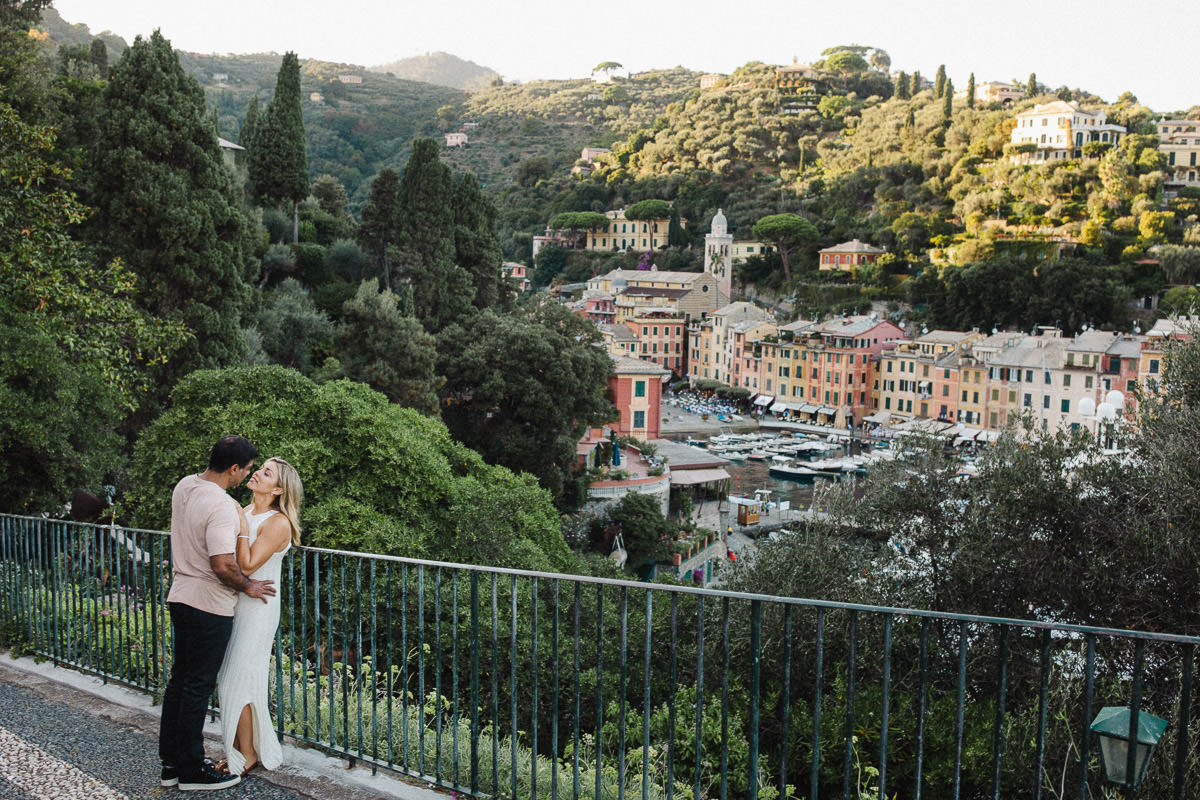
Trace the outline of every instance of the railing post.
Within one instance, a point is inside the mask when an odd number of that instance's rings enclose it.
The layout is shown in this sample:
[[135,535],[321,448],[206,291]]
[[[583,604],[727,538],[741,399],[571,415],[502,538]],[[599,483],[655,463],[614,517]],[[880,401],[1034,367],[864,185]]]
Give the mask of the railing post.
[[1078,749],[1080,760],[1080,772],[1079,797],[1084,798],[1088,797],[1088,771],[1090,747],[1090,726],[1093,713],[1092,708],[1094,690],[1095,668],[1095,649],[1096,639],[1094,634],[1087,634],[1085,638],[1085,683],[1084,692],[1083,715],[1081,722],[1081,733]]
[[884,662],[883,666],[881,722],[879,768],[879,800],[887,800],[887,791],[888,732],[890,721],[890,702],[892,658],[893,616],[887,613],[884,617]]
[[1179,712],[1177,730],[1174,800],[1183,800],[1186,774],[1186,763],[1189,750],[1188,745],[1190,720],[1191,688],[1193,671],[1194,645],[1188,644],[1182,646],[1182,670]]
[[[749,771],[747,777],[748,785],[747,800],[756,800],[758,796],[759,717],[761,662],[761,634],[762,600],[752,600],[751,605],[751,635],[750,648],[751,664],[749,714]],[[786,727],[782,737],[786,742]]]
[[1134,666],[1129,721],[1127,755],[1125,775],[1125,794],[1126,800],[1133,800],[1136,792],[1135,780],[1136,774],[1135,770],[1138,747],[1138,723],[1141,707],[1145,641],[1139,638],[1135,642]]
[[479,600],[479,572],[472,570],[470,574],[470,674],[471,719],[470,746],[470,791],[475,796],[479,791],[479,744],[480,728],[479,711],[480,707],[479,694],[480,669],[479,664],[479,637],[480,633],[479,616],[480,611]]
[[817,608],[816,634],[816,643],[814,689],[814,697],[812,714],[813,718],[813,749],[810,780],[810,797],[815,799],[819,797],[820,778],[819,771],[821,740],[820,732],[822,705],[823,671],[823,657],[825,610],[822,606]]

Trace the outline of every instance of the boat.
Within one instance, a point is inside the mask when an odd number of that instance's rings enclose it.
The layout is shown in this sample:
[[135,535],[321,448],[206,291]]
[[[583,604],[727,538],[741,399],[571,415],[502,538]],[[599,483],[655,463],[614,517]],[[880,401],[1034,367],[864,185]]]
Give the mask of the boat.
[[776,477],[797,479],[810,478],[820,475],[822,473],[803,465],[789,461],[782,463],[773,461],[768,468],[769,474]]
[[808,466],[814,471],[824,473],[838,473],[856,468],[844,459],[840,458],[835,458],[831,459],[818,459],[808,462]]

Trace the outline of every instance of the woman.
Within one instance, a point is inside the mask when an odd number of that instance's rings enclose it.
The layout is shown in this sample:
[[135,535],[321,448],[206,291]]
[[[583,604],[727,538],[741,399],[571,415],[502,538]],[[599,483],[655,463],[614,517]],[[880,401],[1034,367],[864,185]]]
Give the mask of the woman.
[[[279,596],[269,597],[267,603],[240,595],[235,612],[232,632],[219,675],[218,693],[227,766],[230,773],[244,775],[259,764],[268,769],[275,769],[282,762],[282,749],[274,732],[268,706],[268,676],[270,655],[280,617]],[[242,527],[236,542],[236,558],[243,572],[257,580],[272,580],[279,586],[284,555],[292,545],[300,543],[299,512],[304,489],[295,468],[279,457],[266,460],[246,483],[253,496],[252,502],[243,509]]]

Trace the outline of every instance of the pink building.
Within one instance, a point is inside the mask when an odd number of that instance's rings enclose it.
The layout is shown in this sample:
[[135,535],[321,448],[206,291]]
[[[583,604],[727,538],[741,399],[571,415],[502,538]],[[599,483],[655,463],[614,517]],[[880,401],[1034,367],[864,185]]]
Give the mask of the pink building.
[[638,348],[637,357],[643,360],[653,362],[681,376],[685,374],[685,359],[683,347],[686,318],[668,309],[657,311],[647,311],[625,321],[626,326],[638,339]]
[[584,310],[585,316],[597,325],[604,325],[613,323],[616,313],[614,296],[607,294],[595,294],[584,296]]
[[861,264],[875,263],[885,250],[854,239],[819,251],[819,269],[823,271],[845,271],[852,272]]
[[633,436],[644,441],[660,438],[661,428],[661,395],[663,378],[670,375],[669,371],[652,362],[620,356],[612,356],[614,364],[613,374],[609,380],[609,386],[619,418],[615,426],[618,434]]

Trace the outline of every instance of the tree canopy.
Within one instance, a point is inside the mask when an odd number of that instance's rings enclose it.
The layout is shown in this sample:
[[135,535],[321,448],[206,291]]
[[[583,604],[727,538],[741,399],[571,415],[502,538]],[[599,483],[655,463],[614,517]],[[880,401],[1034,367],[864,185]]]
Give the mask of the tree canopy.
[[542,303],[532,309],[501,316],[487,310],[447,328],[439,337],[439,373],[445,375],[443,418],[457,439],[480,452],[486,460],[536,475],[540,483],[558,499],[577,500],[568,495],[577,442],[586,426],[612,418],[613,410],[607,395],[607,379],[613,369],[610,356],[597,345],[598,333],[592,324],[554,303]]
[[91,234],[105,258],[121,258],[138,277],[137,301],[151,315],[185,324],[193,336],[169,362],[175,376],[196,368],[226,365],[244,360],[246,351],[239,321],[251,298],[251,278],[256,274],[240,192],[222,158],[211,116],[207,113],[203,92],[195,79],[184,72],[169,42],[156,32],[147,40],[139,37],[112,68],[94,150],[93,185],[97,212],[88,223]]
[[357,382],[339,381],[318,385],[289,369],[273,366],[199,371],[183,379],[172,394],[172,406],[140,435],[134,456],[128,508],[134,525],[165,529],[169,522],[171,488],[184,475],[202,469],[213,440],[234,430],[250,438],[265,458],[278,455],[296,466],[304,483],[305,501],[302,518],[306,544],[388,554],[525,568],[564,570],[571,562],[550,497],[531,477],[486,464],[478,455],[453,439],[439,421],[387,402],[384,396]]
[[[274,95],[261,120],[255,123],[254,139],[250,146],[250,178],[256,190],[261,195],[280,203],[287,201],[292,202],[294,226],[298,223],[295,215],[296,205],[308,195],[308,172],[304,124],[301,109],[299,60],[295,53],[289,52],[284,55],[278,74]],[[293,241],[298,241],[298,232],[293,228]]]
[[775,245],[781,257],[786,280],[791,281],[791,274],[789,256],[799,244],[816,238],[817,230],[809,220],[795,214],[777,214],[764,217],[755,223],[752,230],[755,238]]
[[609,219],[605,214],[597,212],[562,212],[551,217],[549,228],[563,230],[600,230],[608,225]]
[[429,332],[436,332],[465,314],[471,308],[474,295],[474,282],[470,273],[455,262],[455,231],[454,182],[450,169],[439,159],[437,143],[430,138],[416,139],[399,186],[398,226],[405,274],[411,289],[415,316]]
[[670,217],[672,212],[671,204],[664,200],[658,199],[647,199],[634,204],[627,208],[625,212],[626,219],[633,220],[660,219],[666,219]]
[[393,402],[432,416],[438,413],[438,392],[443,380],[435,375],[436,357],[435,342],[416,319],[400,311],[397,296],[388,290],[379,291],[375,280],[366,280],[360,284],[354,297],[345,303],[342,318],[337,330],[338,351],[342,375],[370,386]]
[[135,277],[118,261],[96,267],[80,244],[70,238],[71,229],[84,218],[85,208],[63,187],[70,175],[56,163],[52,130],[23,122],[12,107],[0,103],[0,174],[20,191],[0,192],[0,366],[0,452],[0,508],[15,512],[61,508],[76,487],[98,494],[120,461],[121,441],[115,430],[128,412],[141,403],[152,382],[150,368],[161,364],[184,339],[183,325],[147,315],[134,302]]

